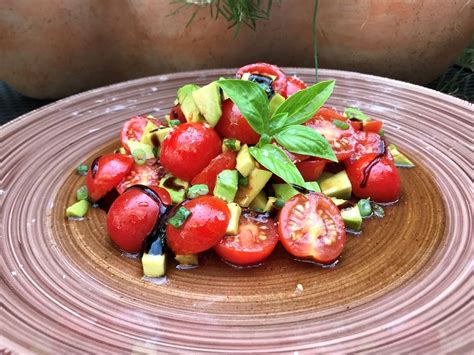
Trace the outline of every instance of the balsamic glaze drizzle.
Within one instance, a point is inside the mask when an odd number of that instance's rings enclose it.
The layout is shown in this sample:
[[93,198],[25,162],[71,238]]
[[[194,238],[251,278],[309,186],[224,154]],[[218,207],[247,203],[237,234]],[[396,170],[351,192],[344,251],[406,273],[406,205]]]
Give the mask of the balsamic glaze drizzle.
[[91,165],[91,174],[92,178],[95,178],[96,175],[98,170],[98,162],[101,157],[102,156],[97,156],[93,161]]
[[363,172],[364,177],[360,184],[360,188],[365,188],[367,184],[370,174],[371,171],[376,164],[378,164],[382,157],[383,158],[385,156],[384,153],[380,153],[366,166]]

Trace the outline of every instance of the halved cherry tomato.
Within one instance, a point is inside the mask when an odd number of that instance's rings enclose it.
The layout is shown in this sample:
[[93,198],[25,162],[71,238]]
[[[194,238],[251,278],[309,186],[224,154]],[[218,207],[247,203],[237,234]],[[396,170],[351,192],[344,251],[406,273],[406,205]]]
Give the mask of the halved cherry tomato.
[[359,131],[354,134],[355,141],[354,152],[349,159],[352,161],[354,161],[367,154],[374,153],[378,154],[383,153],[385,149],[385,145],[383,140],[379,134],[371,132]]
[[[354,151],[354,131],[348,119],[341,115],[336,111],[326,108],[321,108],[310,120],[305,123],[305,125],[312,128],[316,131],[323,135],[330,144],[338,160],[341,161],[350,157]],[[343,123],[347,124],[347,128],[343,129],[335,126],[334,120],[337,120]]]
[[258,143],[260,136],[253,130],[236,105],[229,99],[223,102],[222,107],[222,114],[220,119],[215,128],[224,138],[236,138],[244,144],[249,144],[254,145]]
[[295,93],[306,88],[306,85],[302,80],[295,76],[287,76],[288,85],[287,86],[287,96],[290,96]]
[[157,159],[148,159],[144,164],[140,165],[135,163],[133,167],[129,173],[122,180],[117,186],[116,189],[121,195],[128,187],[139,184],[151,187],[153,186],[157,187],[161,178],[165,175],[165,170],[159,163]]
[[239,222],[239,229],[237,235],[224,236],[219,243],[214,246],[214,249],[219,256],[230,263],[237,265],[253,265],[258,263],[265,259],[271,254],[279,240],[276,225],[272,218],[250,211],[241,214]]
[[327,163],[327,161],[323,159],[313,158],[313,159],[300,162],[295,164],[298,170],[299,170],[305,181],[315,181],[319,178],[323,171]]
[[310,156],[296,153],[290,152],[278,143],[276,141],[272,141],[272,145],[273,144],[279,147],[288,157],[292,162],[296,164],[296,163],[304,161],[310,158]]
[[128,140],[140,141],[148,121],[150,121],[158,127],[163,126],[160,122],[152,118],[148,118],[144,116],[135,116],[126,121],[122,129],[121,136],[121,143],[127,153],[131,153],[127,143]]
[[362,123],[363,129],[363,131],[367,132],[371,132],[376,133],[378,134],[381,130],[383,126],[383,122],[382,121],[374,120],[369,120],[371,121],[366,121]]
[[272,83],[274,91],[287,98],[287,86],[288,84],[286,76],[280,68],[275,65],[270,64],[266,63],[255,63],[240,68],[237,72],[236,76],[239,78],[246,73],[266,75],[270,75],[276,77]]
[[97,158],[92,164],[86,176],[86,185],[88,192],[89,199],[93,202],[95,202],[104,196],[116,186],[130,171],[134,163],[134,159],[131,155],[117,154],[109,154]]
[[170,118],[173,120],[178,120],[182,123],[186,123],[187,121],[185,116],[181,109],[181,105],[177,104],[179,105],[175,105],[170,111]]
[[208,126],[201,123],[185,123],[179,125],[172,130],[164,140],[161,146],[160,161],[164,168],[175,176],[181,179],[189,182],[207,166],[211,160],[221,153],[221,141],[216,131]]
[[230,213],[229,209],[224,201],[218,198],[211,196],[201,196],[194,199],[186,201],[182,205],[192,213],[180,228],[176,228],[171,225],[167,225],[166,236],[168,245],[175,254],[190,254],[202,252],[216,245],[225,234],[230,218]]
[[210,162],[208,166],[201,171],[197,176],[192,179],[191,184],[193,185],[202,184],[206,184],[209,189],[209,194],[213,192],[218,174],[224,170],[230,170],[235,169],[236,165],[236,152],[231,151],[220,154],[216,157]]
[[282,244],[288,252],[298,258],[306,259],[321,263],[329,263],[335,260],[342,252],[346,238],[345,226],[339,210],[330,198],[320,193],[311,193],[307,196],[298,194],[288,200],[280,212],[278,230]]
[[401,191],[401,184],[398,172],[392,160],[383,154],[370,153],[363,156],[359,159],[352,162],[350,161],[346,162],[346,172],[351,182],[353,195],[362,198],[370,198],[376,202],[393,202],[399,199]]
[[152,194],[146,193],[139,187],[129,189],[119,196],[112,204],[107,215],[107,231],[112,241],[123,251],[131,253],[137,253],[141,251],[145,238],[150,234],[160,215],[160,211],[163,204],[167,205],[171,204],[171,199],[169,193],[164,189],[157,187],[151,187]]
[[363,127],[362,121],[352,120],[350,120],[350,123],[354,130],[356,131],[360,131],[364,128]]

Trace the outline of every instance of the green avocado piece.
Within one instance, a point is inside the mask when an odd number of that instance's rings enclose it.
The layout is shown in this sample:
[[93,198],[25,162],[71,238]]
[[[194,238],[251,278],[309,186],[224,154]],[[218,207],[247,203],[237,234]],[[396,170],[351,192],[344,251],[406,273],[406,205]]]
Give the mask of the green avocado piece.
[[357,205],[346,209],[341,210],[341,215],[345,224],[346,228],[347,228],[354,231],[360,231],[362,226],[362,217],[360,213],[360,211]]
[[236,168],[242,176],[247,177],[248,177],[251,171],[255,168],[256,168],[256,164],[254,159],[251,155],[250,153],[247,145],[243,145],[237,155],[236,162]]
[[165,188],[169,192],[171,199],[173,203],[180,203],[185,200],[186,194],[186,190],[189,185],[189,183],[173,176],[170,174],[166,174],[160,181],[159,186]]
[[236,170],[224,170],[218,174],[215,187],[213,192],[214,196],[220,198],[229,203],[233,202],[238,189],[238,174]]
[[322,192],[328,196],[346,200],[350,199],[352,191],[352,186],[350,181],[345,170],[328,177],[328,176],[323,177],[318,180]]
[[395,166],[400,167],[406,168],[410,168],[415,167],[415,164],[410,160],[403,154],[402,154],[394,144],[390,144],[388,148],[394,160]]
[[186,254],[184,255],[177,255],[176,254],[175,259],[179,264],[184,265],[199,265],[199,261],[198,254]]
[[241,148],[241,142],[238,140],[233,138],[227,139],[229,138],[225,138],[223,141],[222,146],[222,150],[223,152],[234,151],[239,151]]
[[178,89],[177,93],[178,101],[181,106],[181,109],[188,122],[201,122],[203,119],[201,114],[194,100],[192,93],[200,89],[199,85],[192,84],[188,84]]
[[240,186],[238,190],[236,195],[235,200],[241,207],[248,207],[259,193],[262,191],[265,186],[270,179],[272,175],[270,171],[257,168],[254,168],[250,173],[248,177],[249,181],[247,186]]
[[216,82],[213,82],[197,90],[192,92],[192,96],[196,105],[208,124],[212,127],[216,126],[222,114],[221,103],[220,89]]
[[153,142],[152,135],[160,128],[157,126],[149,120],[148,119],[147,125],[146,125],[141,138],[140,143],[146,144],[151,146],[155,146]]
[[343,199],[339,199],[334,197],[331,197],[331,199],[336,206],[338,207],[342,206],[347,203],[348,203],[348,201]]
[[227,205],[230,211],[231,215],[228,226],[226,231],[226,235],[235,235],[238,233],[239,225],[240,218],[242,209],[237,203],[232,202]]
[[185,99],[189,96],[195,91],[201,88],[199,86],[195,84],[187,84],[177,90],[177,95],[178,103],[182,105]]
[[277,198],[272,196],[270,197],[269,197],[263,211],[265,212],[269,212],[273,210],[274,208],[279,209],[276,205],[277,201]]
[[273,184],[272,186],[276,196],[278,200],[279,199],[284,201],[285,202],[289,200],[292,197],[300,193],[294,188],[291,185],[282,183],[283,184]]
[[88,210],[90,206],[90,203],[86,200],[80,200],[67,208],[66,211],[66,216],[69,217],[79,218],[84,217]]
[[264,191],[260,191],[258,195],[256,196],[252,202],[249,207],[254,210],[258,211],[262,211],[264,210],[268,200],[266,195]]
[[165,275],[166,269],[166,254],[155,255],[144,253],[141,260],[143,269],[144,276],[149,277],[161,277]]
[[146,144],[131,140],[128,140],[127,143],[132,154],[133,155],[136,150],[141,150],[143,151],[145,155],[145,159],[150,159],[155,157],[154,150],[153,152],[153,147],[147,144]]
[[272,115],[278,107],[279,106],[285,101],[285,98],[281,95],[277,93],[275,93],[269,102],[269,108],[270,118]]

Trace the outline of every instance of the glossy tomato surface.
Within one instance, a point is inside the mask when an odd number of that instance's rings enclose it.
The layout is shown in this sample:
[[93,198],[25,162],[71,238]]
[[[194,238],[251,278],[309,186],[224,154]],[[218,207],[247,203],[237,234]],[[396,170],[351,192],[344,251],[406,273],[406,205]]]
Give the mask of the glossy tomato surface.
[[179,125],[172,130],[164,140],[161,146],[160,157],[160,161],[163,167],[177,177],[181,179],[189,182],[207,166],[211,160],[221,153],[221,141],[215,130],[204,124],[200,123],[185,123]]
[[131,155],[118,154],[110,154],[102,156],[94,160],[91,167],[88,171],[86,178],[86,185],[88,192],[89,199],[93,202],[95,202],[104,196],[115,187],[116,187],[123,178],[129,173],[133,166],[134,160]]
[[165,175],[165,170],[159,163],[157,159],[147,159],[144,164],[139,164],[135,163],[130,171],[120,182],[117,186],[117,191],[121,194],[128,188],[134,185],[140,184],[147,186],[159,186],[160,179]]
[[192,213],[186,220],[183,225],[177,228],[169,224],[166,230],[167,244],[175,254],[191,254],[201,252],[211,248],[218,243],[225,234],[231,215],[226,203],[221,199],[211,196],[201,196],[185,202],[182,205]]
[[148,118],[144,116],[135,116],[126,121],[122,129],[121,136],[121,142],[123,146],[127,153],[131,153],[127,143],[127,140],[140,141],[146,126],[149,120],[158,127],[162,126],[160,122],[152,118]]
[[343,220],[337,207],[330,198],[320,193],[311,193],[307,196],[298,194],[288,200],[280,212],[278,230],[281,242],[287,251],[294,256],[298,258],[305,259],[325,264],[334,261],[342,252],[346,238],[345,226]]
[[186,123],[187,121],[185,116],[181,109],[181,105],[177,104],[179,105],[175,105],[170,111],[170,119],[174,120],[178,120],[182,123]]
[[353,162],[346,162],[346,171],[351,182],[352,188],[352,193],[356,196],[362,198],[370,198],[376,202],[393,202],[399,199],[401,191],[401,184],[398,172],[392,160],[383,154],[370,153],[365,155]]
[[229,99],[223,102],[222,107],[222,115],[218,123],[215,128],[224,138],[234,138],[245,144],[255,145],[259,140],[260,136],[253,130],[241,113],[237,106]]
[[277,231],[276,225],[273,219],[267,216],[246,210],[240,217],[238,234],[234,235],[224,236],[219,243],[214,246],[214,249],[219,256],[230,263],[243,266],[256,264],[267,258],[272,252],[277,244],[279,239]]
[[283,72],[278,66],[266,63],[257,63],[253,64],[250,64],[240,68],[236,74],[239,79],[242,75],[246,73],[255,74],[275,76],[276,77],[272,83],[273,90],[286,98],[287,96],[287,86],[288,84],[286,75]]
[[319,178],[323,171],[327,163],[327,160],[314,158],[310,160],[301,161],[295,164],[298,170],[299,170],[305,181],[315,181]]
[[231,151],[220,154],[216,157],[210,162],[208,166],[201,171],[197,176],[192,179],[191,183],[192,185],[203,184],[207,185],[209,189],[209,193],[212,194],[215,186],[218,174],[224,170],[231,170],[235,169],[236,165],[236,152]]
[[378,154],[385,152],[385,144],[383,140],[379,134],[371,132],[359,131],[354,134],[355,143],[354,148],[354,152],[349,159],[352,161],[354,161],[367,154],[375,153]]
[[288,81],[287,90],[287,95],[288,97],[297,92],[306,88],[306,85],[302,80],[295,76],[287,76],[287,83]]
[[107,215],[107,230],[111,239],[120,250],[130,253],[137,253],[141,251],[145,238],[150,234],[160,215],[163,204],[168,205],[172,202],[168,192],[161,188],[152,187],[152,193],[146,193],[141,188],[135,187],[127,190],[112,203]]
[[[325,137],[330,144],[338,160],[341,161],[348,158],[353,154],[355,141],[354,136],[355,132],[349,120],[334,110],[326,108],[321,108],[310,120],[305,123],[305,125],[312,128]],[[336,126],[337,124],[336,120],[347,125],[347,128],[343,129]]]

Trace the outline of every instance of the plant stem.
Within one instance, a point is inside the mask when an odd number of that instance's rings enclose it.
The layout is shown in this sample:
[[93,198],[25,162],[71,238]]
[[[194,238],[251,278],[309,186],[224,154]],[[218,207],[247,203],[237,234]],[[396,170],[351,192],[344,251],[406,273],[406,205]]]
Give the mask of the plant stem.
[[318,60],[317,39],[317,16],[318,4],[318,0],[314,0],[314,7],[312,25],[312,30],[313,50],[314,57],[315,73],[315,77],[316,83],[318,80]]

